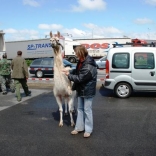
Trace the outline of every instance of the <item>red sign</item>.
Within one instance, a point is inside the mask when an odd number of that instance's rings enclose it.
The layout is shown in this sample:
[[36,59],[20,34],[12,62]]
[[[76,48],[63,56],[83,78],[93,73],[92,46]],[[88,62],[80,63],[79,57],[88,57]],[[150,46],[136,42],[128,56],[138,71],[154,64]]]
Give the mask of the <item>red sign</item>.
[[103,43],[101,44],[97,43],[89,44],[85,43],[81,45],[85,46],[86,49],[90,49],[88,48],[95,49],[105,49],[109,48],[109,43]]

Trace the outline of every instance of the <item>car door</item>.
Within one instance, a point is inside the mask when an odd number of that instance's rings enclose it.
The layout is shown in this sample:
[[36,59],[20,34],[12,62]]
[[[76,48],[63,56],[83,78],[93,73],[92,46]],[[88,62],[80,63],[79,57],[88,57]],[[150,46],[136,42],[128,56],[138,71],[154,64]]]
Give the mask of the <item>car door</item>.
[[104,57],[100,59],[100,64],[99,68],[106,68],[106,61],[107,57]]
[[156,90],[156,78],[155,61],[155,52],[153,52],[149,49],[150,50],[141,50],[135,51],[133,56],[134,56],[132,60],[133,67],[132,68],[132,74],[133,88],[136,90]]

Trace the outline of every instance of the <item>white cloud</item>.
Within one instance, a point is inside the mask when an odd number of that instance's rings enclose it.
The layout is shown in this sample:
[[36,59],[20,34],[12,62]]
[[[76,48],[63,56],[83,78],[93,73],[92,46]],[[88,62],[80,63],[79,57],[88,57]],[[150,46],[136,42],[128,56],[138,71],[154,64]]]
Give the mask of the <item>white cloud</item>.
[[5,33],[16,34],[30,35],[34,35],[38,34],[38,31],[34,30],[22,29],[24,30],[18,30],[10,28],[11,29],[5,29],[4,31]]
[[74,38],[99,38],[106,37],[104,38],[115,37],[123,37],[124,33],[124,32],[114,27],[101,27],[97,25],[90,23],[86,24],[84,24],[85,30],[74,28],[70,29],[64,28],[60,31],[62,35],[63,34],[68,34]]
[[90,29],[90,30],[92,34],[92,36],[96,36],[101,37],[99,36],[104,37],[109,37],[116,36],[114,37],[122,36],[122,33],[124,33],[120,30],[112,26],[108,27],[101,27],[97,25],[90,23],[86,24],[84,24],[85,27],[89,29]]
[[23,4],[25,5],[29,5],[35,7],[39,7],[40,5],[37,1],[33,0],[23,0]]
[[148,33],[150,32],[137,33],[135,32],[130,34],[127,36],[133,39],[137,38],[142,39],[152,40],[156,40],[156,33],[154,32],[152,32]]
[[54,35],[57,31],[60,31],[61,34],[66,37],[72,37],[73,39],[80,38],[86,38],[84,39],[90,38],[88,39],[95,38],[122,38],[123,36],[127,36],[130,38],[150,39],[156,39],[156,34],[154,31],[150,30],[151,31],[147,30],[147,31],[142,33],[134,32],[124,32],[124,31],[112,26],[106,27],[101,26],[93,24],[94,23],[87,23],[83,24],[84,28],[83,29],[73,28],[72,29],[64,28],[62,25],[58,24],[42,24],[38,25],[38,28],[40,29],[32,30],[27,29],[17,30],[12,28],[4,30],[5,34],[5,40],[8,41],[27,40],[32,39],[36,39],[45,38],[46,35],[49,36],[49,32],[52,31]]
[[75,28],[70,29],[64,28],[66,29],[62,29],[62,34],[65,34],[66,36],[73,37],[79,37],[84,36],[85,32],[85,31]]
[[145,0],[145,2],[151,5],[156,6],[156,0]]
[[18,40],[22,40],[31,39],[35,39],[40,37],[38,31],[34,30],[22,29],[24,30],[18,30],[11,28],[7,29],[5,29],[4,32],[5,32],[5,36],[6,40],[13,40],[11,41]]
[[54,30],[59,30],[63,28],[63,26],[59,24],[39,24],[38,28],[40,29],[51,30],[56,29]]
[[7,33],[14,34],[18,32],[16,29],[8,28],[10,29],[5,29],[4,32]]
[[134,22],[137,24],[142,24],[140,25],[146,24],[150,24],[154,22],[150,19],[146,18],[138,18],[140,19],[136,19]]
[[87,10],[104,10],[106,7],[106,2],[103,0],[78,0],[78,6],[73,5],[72,7],[72,11],[81,12]]

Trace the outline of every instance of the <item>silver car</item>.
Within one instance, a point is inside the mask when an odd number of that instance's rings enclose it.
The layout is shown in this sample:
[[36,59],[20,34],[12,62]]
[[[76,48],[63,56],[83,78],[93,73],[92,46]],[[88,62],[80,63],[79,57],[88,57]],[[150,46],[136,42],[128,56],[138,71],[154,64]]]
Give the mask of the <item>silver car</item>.
[[96,61],[97,69],[105,69],[106,67],[106,62],[107,56],[105,56]]

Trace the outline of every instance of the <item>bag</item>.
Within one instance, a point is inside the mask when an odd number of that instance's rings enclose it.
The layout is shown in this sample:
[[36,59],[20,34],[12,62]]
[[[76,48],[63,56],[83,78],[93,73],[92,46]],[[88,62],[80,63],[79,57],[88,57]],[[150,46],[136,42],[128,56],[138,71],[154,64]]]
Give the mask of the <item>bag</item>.
[[72,87],[72,91],[76,90],[76,83],[73,83]]

